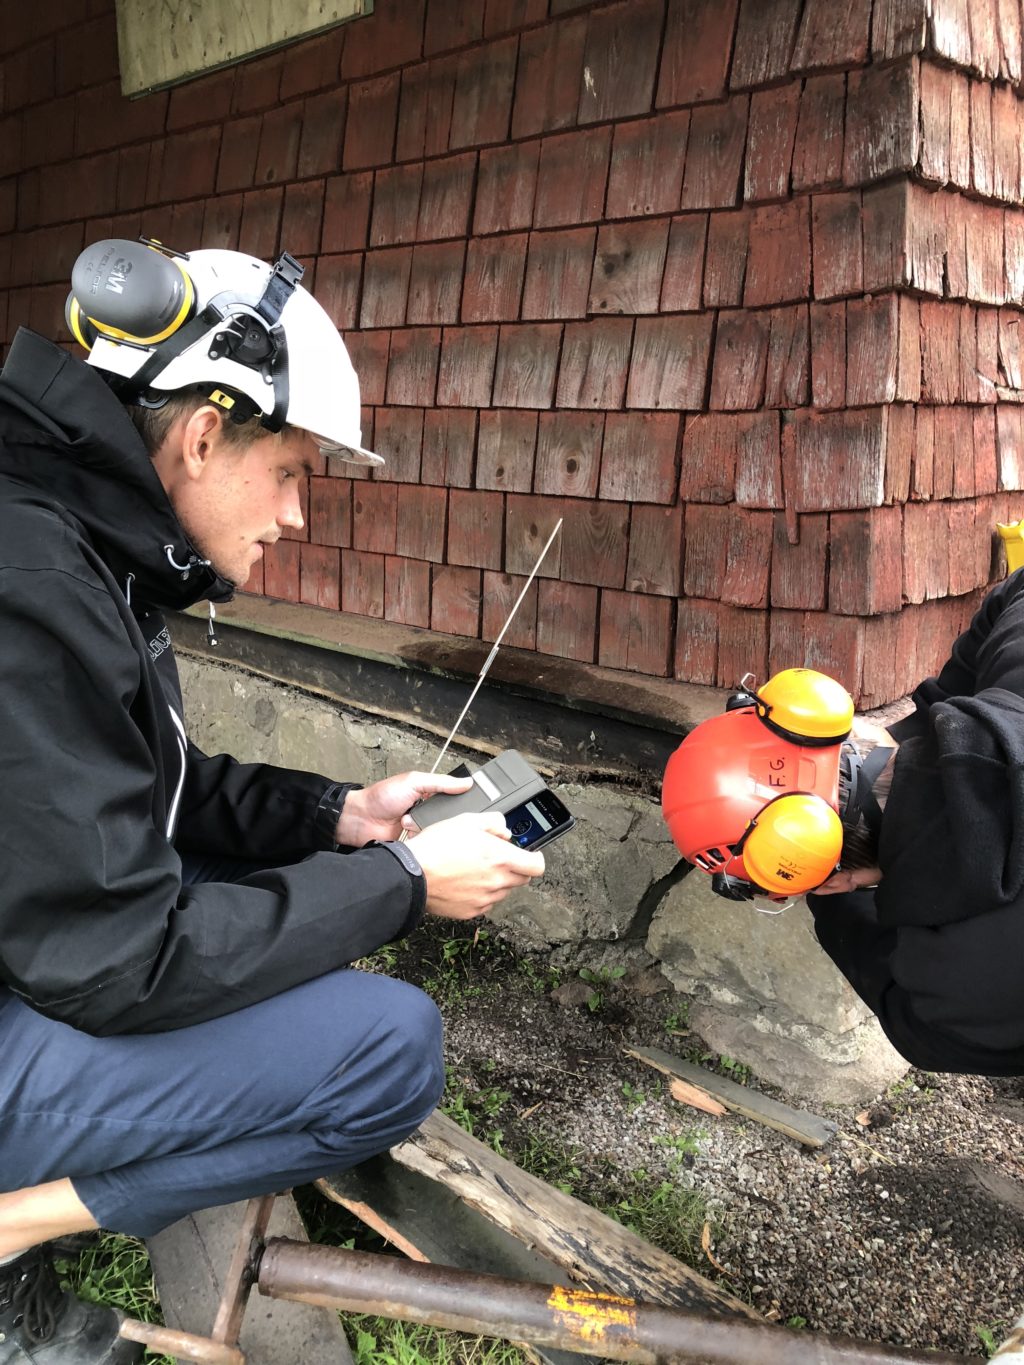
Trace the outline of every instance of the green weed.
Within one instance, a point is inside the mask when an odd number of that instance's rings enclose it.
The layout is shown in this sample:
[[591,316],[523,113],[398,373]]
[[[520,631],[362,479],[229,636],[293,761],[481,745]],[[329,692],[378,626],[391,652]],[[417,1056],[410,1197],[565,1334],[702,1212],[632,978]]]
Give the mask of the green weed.
[[398,947],[391,942],[382,946],[366,957],[353,964],[360,969],[384,975],[394,975],[398,962]]
[[617,1198],[605,1207],[604,1211],[647,1240],[692,1265],[696,1264],[700,1255],[701,1234],[708,1219],[705,1200],[699,1192],[682,1187],[674,1178],[655,1180],[643,1167],[623,1174],[618,1181]]
[[[85,1302],[115,1306],[128,1316],[148,1323],[163,1323],[149,1259],[144,1243],[133,1237],[104,1232],[98,1239],[76,1258],[55,1258],[55,1266],[64,1284]],[[146,1365],[176,1365],[169,1356],[148,1355]]]
[[982,1324],[976,1324],[974,1327],[975,1334],[982,1343],[985,1348],[986,1358],[992,1357],[995,1353],[999,1345],[993,1328]]
[[708,1136],[703,1131],[696,1130],[684,1133],[656,1135],[653,1140],[655,1144],[668,1149],[669,1164],[673,1169],[685,1163],[685,1159],[696,1155],[699,1151],[699,1143]]
[[534,995],[544,995],[557,988],[561,983],[561,975],[558,969],[538,962],[526,955],[518,959],[517,968],[526,980]]
[[632,1085],[627,1081],[623,1081],[621,1087],[621,1091],[629,1110],[633,1110],[643,1105],[646,1101],[647,1096],[644,1091]]
[[742,1085],[748,1085],[752,1075],[750,1066],[723,1054],[719,1059],[719,1064],[731,1079]]
[[702,1052],[696,1059],[701,1063],[712,1062],[721,1073],[736,1083],[747,1086],[752,1076],[751,1068],[746,1064],[724,1054],[719,1055],[712,1052]]
[[515,1157],[516,1164],[526,1171],[565,1193],[572,1195],[578,1190],[582,1177],[584,1154],[579,1148],[561,1146],[541,1135],[531,1137],[526,1147],[518,1152]]
[[452,1005],[484,995],[490,987],[481,983],[479,968],[481,959],[491,959],[507,951],[494,939],[486,928],[477,927],[471,936],[467,936],[462,926],[457,926],[456,932],[438,940],[435,933],[432,947],[436,947],[436,957],[429,951],[424,953],[426,973],[421,983],[423,989],[440,1005]]
[[482,1338],[472,1338],[419,1325],[358,1315],[344,1317],[357,1365],[523,1365],[525,1357],[516,1347],[504,1342]]
[[625,974],[626,969],[621,966],[592,969],[584,968],[579,971],[579,977],[593,987],[586,1003],[591,1012],[597,1012],[602,1008],[608,987]]
[[440,1106],[441,1110],[462,1127],[467,1133],[487,1143],[497,1152],[502,1153],[503,1131],[494,1127],[494,1122],[511,1097],[510,1092],[495,1086],[474,1087],[469,1077],[457,1076],[452,1066],[446,1066],[446,1090]]

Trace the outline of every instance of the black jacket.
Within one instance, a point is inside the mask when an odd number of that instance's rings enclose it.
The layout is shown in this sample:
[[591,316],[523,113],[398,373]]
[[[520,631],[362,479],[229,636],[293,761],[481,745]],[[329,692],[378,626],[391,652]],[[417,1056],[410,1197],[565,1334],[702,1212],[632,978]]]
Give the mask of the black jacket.
[[929,1070],[1001,1075],[1024,1075],[1024,571],[1016,572],[989,594],[937,677],[926,680],[914,693],[915,713],[890,728],[900,745],[882,824],[879,860],[883,875],[877,890],[840,897],[809,897],[820,941],[863,998],[873,1008],[892,1043],[910,1061]]
[[[96,1035],[167,1030],[229,1013],[359,958],[412,927],[422,913],[424,882],[385,846],[337,854],[322,815],[328,777],[204,756],[186,740],[173,650],[160,611],[229,595],[230,589],[191,550],[132,422],[96,370],[22,329],[0,377],[0,956],[0,981],[37,1010]],[[294,863],[229,884],[181,885],[179,851]]]

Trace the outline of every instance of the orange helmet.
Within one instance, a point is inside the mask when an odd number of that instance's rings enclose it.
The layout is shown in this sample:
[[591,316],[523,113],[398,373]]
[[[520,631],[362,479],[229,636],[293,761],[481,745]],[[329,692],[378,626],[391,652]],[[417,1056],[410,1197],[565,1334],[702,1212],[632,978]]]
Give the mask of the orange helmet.
[[841,754],[853,717],[853,702],[848,692],[835,680],[809,669],[789,669],[776,675],[755,693],[743,688],[728,700],[726,712],[697,725],[671,756],[664,775],[662,807],[672,838],[685,858],[713,876],[716,890],[730,898],[745,899],[760,892],[781,898],[811,890],[827,879],[839,861],[844,831],[840,816]]

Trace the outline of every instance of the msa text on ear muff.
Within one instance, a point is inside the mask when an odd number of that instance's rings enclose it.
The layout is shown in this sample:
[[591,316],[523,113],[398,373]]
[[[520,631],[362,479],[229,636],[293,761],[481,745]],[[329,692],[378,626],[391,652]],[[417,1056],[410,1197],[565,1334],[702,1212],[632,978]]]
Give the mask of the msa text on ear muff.
[[853,698],[836,680],[811,669],[789,669],[775,675],[757,690],[747,678],[728,701],[725,713],[702,722],[685,738],[668,762],[662,789],[662,808],[672,837],[684,858],[711,875],[721,892],[734,899],[761,892],[780,897],[802,894],[821,884],[838,864],[843,842],[840,794],[840,752],[853,720]]

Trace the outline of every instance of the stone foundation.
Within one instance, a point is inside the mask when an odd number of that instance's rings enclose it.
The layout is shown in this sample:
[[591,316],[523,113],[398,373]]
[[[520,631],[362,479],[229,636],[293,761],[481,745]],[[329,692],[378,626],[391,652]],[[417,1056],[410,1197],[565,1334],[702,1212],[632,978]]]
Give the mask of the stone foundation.
[[[870,1097],[906,1071],[908,1065],[887,1044],[877,1024],[815,942],[807,907],[801,902],[777,917],[713,896],[708,878],[688,872],[667,835],[656,798],[611,782],[563,783],[554,775],[551,785],[578,818],[576,830],[546,850],[547,874],[543,880],[511,894],[490,918],[520,947],[553,951],[561,962],[578,967],[621,963],[656,966],[673,987],[691,997],[690,1024],[713,1049],[745,1063],[761,1078],[814,1101],[856,1102]],[[307,769],[367,784],[401,770],[432,767],[439,741],[404,726],[341,707],[310,693],[183,652],[179,660],[190,737],[207,753],[228,752],[245,761],[262,761]],[[463,759],[480,763],[487,755],[454,746],[449,767]]]

